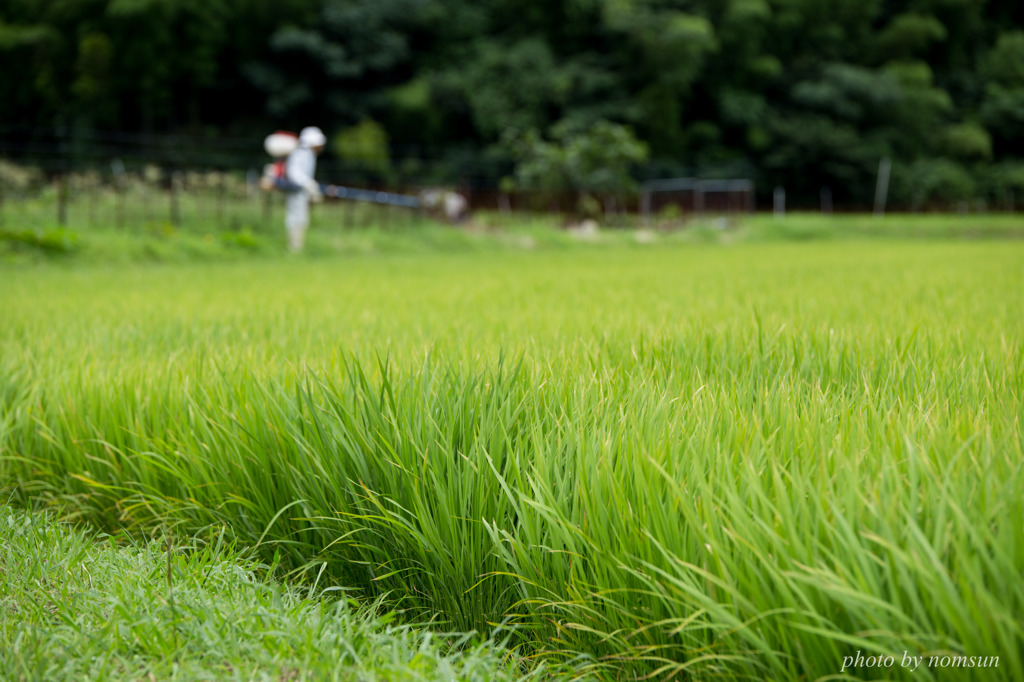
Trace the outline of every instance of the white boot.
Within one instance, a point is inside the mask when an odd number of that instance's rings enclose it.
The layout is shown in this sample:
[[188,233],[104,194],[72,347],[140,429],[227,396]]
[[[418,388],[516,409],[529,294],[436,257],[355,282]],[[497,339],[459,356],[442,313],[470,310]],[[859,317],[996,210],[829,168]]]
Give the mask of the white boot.
[[309,223],[309,199],[305,192],[290,192],[286,198],[286,205],[285,224],[287,232],[289,250],[294,253],[302,252],[305,239],[305,233]]
[[289,226],[288,233],[288,249],[293,253],[298,253],[302,251],[304,247],[306,229],[306,225],[295,225]]

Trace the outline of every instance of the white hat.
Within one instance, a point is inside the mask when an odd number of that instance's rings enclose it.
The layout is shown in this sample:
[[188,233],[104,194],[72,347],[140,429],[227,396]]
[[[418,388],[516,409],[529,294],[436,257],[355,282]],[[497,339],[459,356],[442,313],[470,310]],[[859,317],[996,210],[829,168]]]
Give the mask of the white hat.
[[326,138],[323,132],[318,127],[313,126],[302,129],[299,138],[300,145],[307,147],[317,147],[326,145]]

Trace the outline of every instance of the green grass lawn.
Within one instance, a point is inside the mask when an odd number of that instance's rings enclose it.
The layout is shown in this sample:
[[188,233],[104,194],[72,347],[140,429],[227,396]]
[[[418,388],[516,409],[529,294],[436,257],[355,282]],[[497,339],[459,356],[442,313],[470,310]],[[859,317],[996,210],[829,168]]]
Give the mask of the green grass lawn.
[[[531,664],[562,664],[612,680],[637,676],[790,680],[823,678],[1024,679],[1024,449],[1021,426],[1024,373],[1024,243],[1016,241],[861,239],[639,245],[628,236],[601,246],[558,241],[535,249],[381,250],[339,257],[149,266],[13,267],[0,272],[0,481],[16,504],[46,505],[104,530],[189,539],[216,530],[266,563],[275,557],[293,585],[342,587],[450,631],[487,633],[505,623],[510,645]],[[998,656],[999,670],[942,667],[942,656]],[[893,669],[843,666],[856,652],[895,657]],[[905,655],[938,657],[912,673],[899,663]]]
[[222,533],[184,544],[116,542],[58,523],[48,516],[28,513],[0,505],[0,635],[0,677],[5,680],[318,680],[498,680],[527,679],[513,656],[489,643],[468,645],[464,638],[394,623],[394,615],[381,615],[317,589],[301,590],[281,585],[265,576],[274,571],[224,545]]

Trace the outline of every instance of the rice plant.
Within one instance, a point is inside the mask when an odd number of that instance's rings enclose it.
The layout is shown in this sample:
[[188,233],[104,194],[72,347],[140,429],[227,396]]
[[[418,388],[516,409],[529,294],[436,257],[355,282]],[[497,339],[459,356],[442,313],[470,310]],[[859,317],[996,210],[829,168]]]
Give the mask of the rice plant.
[[[278,561],[296,582],[342,587],[453,631],[484,633],[503,625],[522,656],[604,678],[869,679],[1024,678],[1024,449],[1021,432],[1024,338],[1020,306],[1024,253],[1018,243],[854,242],[839,244],[781,244],[408,256],[111,270],[38,268],[7,272],[0,307],[0,480],[17,502],[52,505],[67,517],[148,536],[169,531],[185,537],[222,527],[229,540]],[[998,670],[942,666],[955,657],[998,657]],[[892,661],[889,669],[856,665],[856,654]],[[926,657],[924,667],[903,667],[905,656]]]

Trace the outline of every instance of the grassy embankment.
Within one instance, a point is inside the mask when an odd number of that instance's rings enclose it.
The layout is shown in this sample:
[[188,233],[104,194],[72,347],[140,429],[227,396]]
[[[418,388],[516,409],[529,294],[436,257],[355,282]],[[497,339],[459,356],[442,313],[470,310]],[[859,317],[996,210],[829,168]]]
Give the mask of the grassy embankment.
[[62,524],[43,514],[30,514],[0,505],[0,605],[5,610],[0,623],[0,678],[7,680],[290,680],[507,680],[524,678],[515,658],[490,643],[468,645],[464,637],[432,634],[428,629],[395,624],[394,618],[325,594],[314,586],[302,590],[282,585],[267,577],[275,571],[228,546],[220,532],[182,544],[178,540],[135,542],[123,537],[120,542]]
[[[839,673],[845,655],[953,653],[1000,657],[999,676],[1024,678],[1024,452],[1022,434],[1024,247],[1018,243],[883,242],[773,244],[408,256],[110,270],[9,269],[0,301],[0,479],[21,502],[48,503],[103,528],[189,536],[215,528],[319,586],[349,587],[454,630],[486,631],[506,618],[519,625],[513,640],[533,660],[586,659],[578,668],[611,677],[639,674],[811,679]],[[988,678],[994,671],[918,668],[914,679]],[[879,671],[860,668],[845,673],[874,679]],[[911,677],[897,662],[891,677]]]
[[[570,247],[582,241],[596,247],[647,246],[655,244],[872,239],[1024,239],[1024,221],[1012,214],[934,214],[890,215],[880,219],[867,215],[790,214],[782,219],[763,214],[697,220],[676,214],[655,216],[648,224],[635,215],[614,216],[610,227],[641,229],[606,229],[595,235],[577,235],[556,227],[564,225],[568,218],[544,214],[480,212],[472,216],[466,225],[457,230],[432,220],[425,214],[367,204],[329,202],[315,207],[306,252],[309,257],[386,252],[539,250]],[[57,197],[52,188],[32,199],[7,199],[0,203],[0,264],[45,261],[98,263],[232,261],[274,258],[285,252],[282,195],[247,197],[207,190],[184,193],[172,201],[167,191],[136,183],[121,195],[111,191],[69,192],[63,227],[58,224]]]

